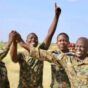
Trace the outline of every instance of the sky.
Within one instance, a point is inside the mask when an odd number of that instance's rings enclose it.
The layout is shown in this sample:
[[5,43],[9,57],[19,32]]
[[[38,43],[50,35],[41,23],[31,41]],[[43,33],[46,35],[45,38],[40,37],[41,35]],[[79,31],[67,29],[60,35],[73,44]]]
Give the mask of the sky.
[[68,34],[71,42],[76,42],[77,38],[82,37],[80,36],[87,37],[88,39],[88,0],[0,0],[0,41],[4,41],[4,42],[8,41],[8,34],[12,31],[10,30],[15,30],[20,33],[23,39],[26,40],[27,35],[32,32],[36,33],[37,34],[39,38],[39,42],[42,42],[46,36],[48,32],[48,30],[53,20],[55,12],[55,1],[59,7],[60,6],[62,10],[57,27],[56,31],[53,37],[52,42],[56,43],[56,38],[59,33],[64,32]]

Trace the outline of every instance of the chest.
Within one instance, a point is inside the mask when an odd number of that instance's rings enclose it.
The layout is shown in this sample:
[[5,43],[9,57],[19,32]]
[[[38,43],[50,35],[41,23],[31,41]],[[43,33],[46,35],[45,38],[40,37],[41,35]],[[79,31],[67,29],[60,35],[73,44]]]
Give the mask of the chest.
[[71,73],[72,71],[73,73],[73,70],[76,75],[79,75],[84,76],[82,75],[88,76],[88,61],[84,60],[85,61],[78,61],[74,59],[69,61],[68,60],[67,67]]

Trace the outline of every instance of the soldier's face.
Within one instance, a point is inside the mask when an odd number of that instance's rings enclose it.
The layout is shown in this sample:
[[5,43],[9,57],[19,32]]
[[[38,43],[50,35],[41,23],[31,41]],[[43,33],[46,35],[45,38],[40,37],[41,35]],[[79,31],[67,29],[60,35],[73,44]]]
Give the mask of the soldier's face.
[[67,36],[61,35],[57,38],[57,44],[58,48],[62,51],[66,51],[68,49],[68,45],[69,43],[66,37]]
[[82,58],[83,57],[87,54],[88,48],[88,47],[87,43],[82,40],[78,40],[76,43],[75,50],[76,55],[78,58]]
[[38,37],[32,34],[30,35],[29,35],[26,41],[29,46],[31,45],[35,47],[38,45]]

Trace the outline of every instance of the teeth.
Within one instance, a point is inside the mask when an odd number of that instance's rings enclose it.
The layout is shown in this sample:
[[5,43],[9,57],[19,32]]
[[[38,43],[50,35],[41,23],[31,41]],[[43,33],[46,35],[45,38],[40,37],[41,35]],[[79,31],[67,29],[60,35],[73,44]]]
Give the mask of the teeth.
[[75,53],[79,54],[82,53],[78,51]]

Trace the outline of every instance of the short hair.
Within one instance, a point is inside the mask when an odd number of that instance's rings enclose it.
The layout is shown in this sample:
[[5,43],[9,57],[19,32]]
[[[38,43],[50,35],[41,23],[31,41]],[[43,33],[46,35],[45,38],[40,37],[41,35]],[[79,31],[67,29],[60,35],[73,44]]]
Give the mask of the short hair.
[[27,36],[27,40],[29,36],[32,35],[34,35],[38,40],[38,37],[35,33],[31,32],[33,33],[29,33]]
[[69,43],[69,38],[68,34],[67,34],[63,32],[57,35],[57,39],[58,41],[58,37],[61,35],[64,35]]
[[88,38],[84,37],[79,37],[77,41],[77,43],[80,39],[81,40],[87,43],[88,46]]

